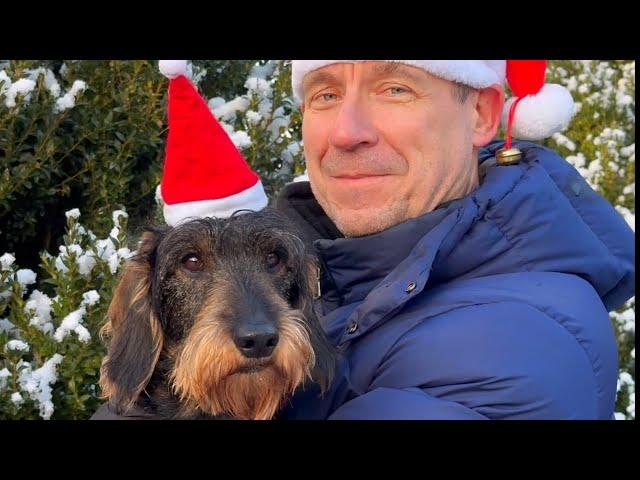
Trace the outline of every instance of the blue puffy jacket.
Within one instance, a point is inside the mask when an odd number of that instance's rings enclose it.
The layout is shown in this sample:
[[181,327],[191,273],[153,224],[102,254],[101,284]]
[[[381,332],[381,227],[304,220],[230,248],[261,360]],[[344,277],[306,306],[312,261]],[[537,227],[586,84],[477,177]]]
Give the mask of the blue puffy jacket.
[[370,419],[612,419],[615,404],[617,373],[616,341],[608,312],[619,307],[634,294],[634,233],[611,205],[592,189],[571,165],[551,150],[529,142],[515,143],[525,153],[520,164],[512,166],[492,166],[494,154],[503,142],[494,142],[480,152],[481,184],[473,193],[380,233],[362,238],[342,238],[312,197],[307,184],[293,184],[285,189],[277,205],[299,224],[323,261],[322,297],[318,302],[326,332],[344,354],[331,390],[322,399],[312,387],[294,397],[282,418]]

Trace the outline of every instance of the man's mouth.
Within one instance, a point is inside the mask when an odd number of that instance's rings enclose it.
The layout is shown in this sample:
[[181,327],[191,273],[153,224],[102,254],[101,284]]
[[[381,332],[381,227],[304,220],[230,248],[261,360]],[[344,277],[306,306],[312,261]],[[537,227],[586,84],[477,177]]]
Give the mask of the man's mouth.
[[357,180],[371,178],[377,178],[389,176],[389,174],[346,174],[342,175],[337,175],[332,178],[346,180]]

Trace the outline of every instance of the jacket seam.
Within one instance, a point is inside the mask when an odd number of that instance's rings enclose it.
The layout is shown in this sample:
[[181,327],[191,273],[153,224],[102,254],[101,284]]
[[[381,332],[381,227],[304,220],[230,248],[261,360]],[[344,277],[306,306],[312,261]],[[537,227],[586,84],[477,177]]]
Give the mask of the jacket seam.
[[[561,326],[572,338],[580,347],[584,354],[591,368],[591,371],[595,385],[597,398],[604,398],[604,387],[599,384],[595,366],[593,361],[587,350],[574,332],[573,332],[558,318],[556,316],[568,319],[575,319],[574,317],[557,312],[555,316],[551,311],[547,312],[548,309],[531,304],[525,304],[535,309],[551,320]],[[599,409],[596,401],[595,410],[599,414]]]
[[[509,244],[510,248],[514,248],[514,242],[512,238],[504,231],[503,227],[498,220],[491,215],[491,211],[488,209],[484,217],[486,219],[496,226],[498,230],[503,237]],[[514,182],[514,185],[493,205],[496,205],[505,200],[517,188],[533,167],[533,163],[528,163],[525,170],[522,171],[522,174],[518,180]],[[531,271],[531,268],[528,262],[522,266],[528,271]]]
[[[376,368],[376,373],[372,378],[372,380],[376,378],[380,366],[388,360],[391,352],[401,340],[405,339],[410,333],[412,333],[428,319],[447,314],[454,311],[477,307],[478,306],[514,303],[532,308],[539,312],[554,323],[562,327],[579,346],[585,357],[590,367],[596,390],[596,398],[604,398],[604,392],[599,384],[594,365],[590,356],[585,348],[573,332],[566,327],[562,322],[536,305],[518,301],[506,302],[501,300],[494,302],[485,302],[453,308],[449,310],[430,316],[424,318],[419,322],[401,335],[387,350]],[[595,412],[599,413],[598,403],[596,400]],[[568,318],[573,318],[566,315],[563,315]]]

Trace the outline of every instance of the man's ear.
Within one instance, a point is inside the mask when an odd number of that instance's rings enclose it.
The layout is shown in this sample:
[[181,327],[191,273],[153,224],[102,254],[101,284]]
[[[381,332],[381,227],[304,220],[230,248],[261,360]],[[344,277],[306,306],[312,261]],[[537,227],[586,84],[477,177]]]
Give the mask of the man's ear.
[[473,145],[477,148],[483,147],[494,139],[497,133],[500,123],[505,97],[503,88],[496,84],[489,87],[477,90],[478,94],[473,105],[476,114],[473,129]]

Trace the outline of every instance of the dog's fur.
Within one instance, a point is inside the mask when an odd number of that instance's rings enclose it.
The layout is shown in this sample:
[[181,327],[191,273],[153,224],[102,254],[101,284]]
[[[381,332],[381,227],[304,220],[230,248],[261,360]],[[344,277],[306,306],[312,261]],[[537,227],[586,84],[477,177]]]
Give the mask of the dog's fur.
[[[174,228],[166,227],[147,229],[141,238],[136,255],[128,261],[113,298],[102,333],[109,338],[107,355],[103,360],[100,383],[104,395],[119,414],[141,403],[162,418],[207,418],[268,419],[273,417],[286,399],[308,379],[318,383],[323,391],[330,385],[335,363],[335,352],[325,336],[314,312],[312,301],[316,286],[315,260],[305,252],[305,247],[291,224],[275,210],[268,208],[259,212],[243,213],[227,219],[193,219]],[[246,358],[234,344],[232,333],[237,324],[257,317],[275,324],[280,339],[269,358]],[[282,261],[274,267],[265,263],[266,256],[275,252]],[[198,257],[200,271],[188,270],[186,260]]]

